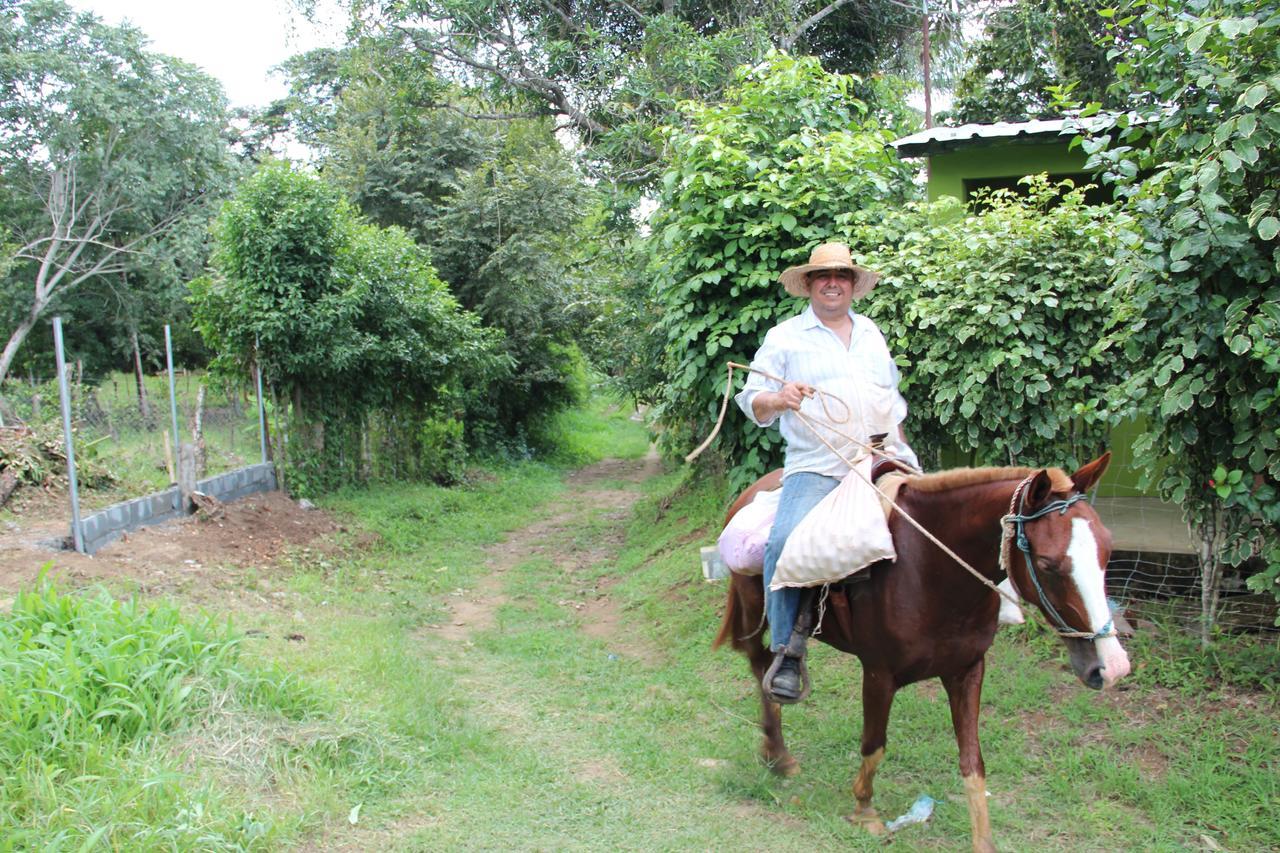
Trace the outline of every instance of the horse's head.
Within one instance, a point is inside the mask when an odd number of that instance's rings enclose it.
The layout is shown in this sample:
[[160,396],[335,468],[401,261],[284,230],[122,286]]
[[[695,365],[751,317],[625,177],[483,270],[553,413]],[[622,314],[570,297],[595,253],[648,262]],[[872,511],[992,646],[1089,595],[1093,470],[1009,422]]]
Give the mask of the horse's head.
[[1066,643],[1073,670],[1084,685],[1096,689],[1112,685],[1130,671],[1129,660],[1116,635],[1105,592],[1104,573],[1111,551],[1111,535],[1091,505],[1082,498],[1100,479],[1110,461],[1109,452],[1071,474],[1069,485],[1055,481],[1048,469],[1035,472],[1014,492],[1014,533],[1007,564],[1010,578],[1021,597],[1038,606]]

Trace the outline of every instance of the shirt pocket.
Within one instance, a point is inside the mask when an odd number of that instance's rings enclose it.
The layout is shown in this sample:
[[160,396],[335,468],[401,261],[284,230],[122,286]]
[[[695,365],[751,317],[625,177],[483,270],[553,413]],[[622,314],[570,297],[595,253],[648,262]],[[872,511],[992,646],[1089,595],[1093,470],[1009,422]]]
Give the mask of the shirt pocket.
[[898,372],[896,366],[892,360],[886,357],[875,357],[870,354],[864,353],[858,360],[857,372],[860,377],[867,382],[882,389],[896,389],[898,382]]

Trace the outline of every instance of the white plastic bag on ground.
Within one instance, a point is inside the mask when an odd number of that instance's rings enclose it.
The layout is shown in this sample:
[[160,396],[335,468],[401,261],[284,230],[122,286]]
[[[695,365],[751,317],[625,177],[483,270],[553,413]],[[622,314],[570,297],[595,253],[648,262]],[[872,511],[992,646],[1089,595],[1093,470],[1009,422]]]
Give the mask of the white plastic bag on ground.
[[737,512],[722,531],[717,544],[724,563],[735,573],[746,575],[760,575],[763,571],[764,552],[775,516],[782,490],[778,490],[759,492],[751,502]]
[[772,589],[815,586],[838,581],[882,559],[896,559],[892,538],[878,494],[869,483],[872,460],[869,456],[862,459],[840,484],[809,512],[787,539],[771,584]]

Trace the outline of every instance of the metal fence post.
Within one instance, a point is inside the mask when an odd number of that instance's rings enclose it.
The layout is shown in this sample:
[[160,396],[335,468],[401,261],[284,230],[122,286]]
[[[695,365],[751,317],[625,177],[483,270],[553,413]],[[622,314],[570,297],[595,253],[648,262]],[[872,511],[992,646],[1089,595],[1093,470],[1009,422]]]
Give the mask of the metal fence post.
[[70,393],[67,380],[62,328],[60,316],[54,316],[53,326],[63,424],[72,517],[72,533],[75,550],[81,553],[86,553],[81,522],[72,434]]
[[264,465],[268,462],[265,410],[259,349],[259,341],[255,335],[255,366],[257,399],[260,433],[261,460]]
[[167,366],[171,411],[173,450],[176,461],[179,450],[179,436],[174,372],[171,341],[170,327],[167,323],[164,327],[165,335]]

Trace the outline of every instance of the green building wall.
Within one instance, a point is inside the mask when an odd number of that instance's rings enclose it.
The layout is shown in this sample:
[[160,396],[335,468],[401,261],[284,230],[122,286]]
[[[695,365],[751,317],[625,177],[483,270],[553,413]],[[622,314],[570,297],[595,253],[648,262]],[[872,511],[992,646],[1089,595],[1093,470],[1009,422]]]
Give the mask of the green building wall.
[[930,172],[927,185],[928,196],[931,201],[947,195],[963,200],[966,196],[964,181],[992,178],[1020,177],[1045,172],[1052,174],[1085,172],[1085,154],[1078,149],[1068,151],[1068,142],[1055,142],[1048,143],[1006,143],[937,153],[929,156]]
[[[965,183],[997,178],[1016,178],[1044,172],[1052,175],[1085,173],[1086,155],[1078,148],[1070,150],[1067,142],[1030,143],[1001,140],[989,145],[936,153],[929,156],[928,198],[932,201],[946,195],[964,200],[967,194]],[[1119,497],[1154,495],[1154,490],[1139,488],[1140,471],[1133,466],[1131,447],[1143,430],[1139,422],[1124,422],[1112,430],[1110,442],[1113,460],[1100,488],[1100,494]],[[943,453],[944,464],[948,466],[973,464],[970,455],[952,449]],[[1038,460],[1045,465],[1059,464],[1060,460]]]

